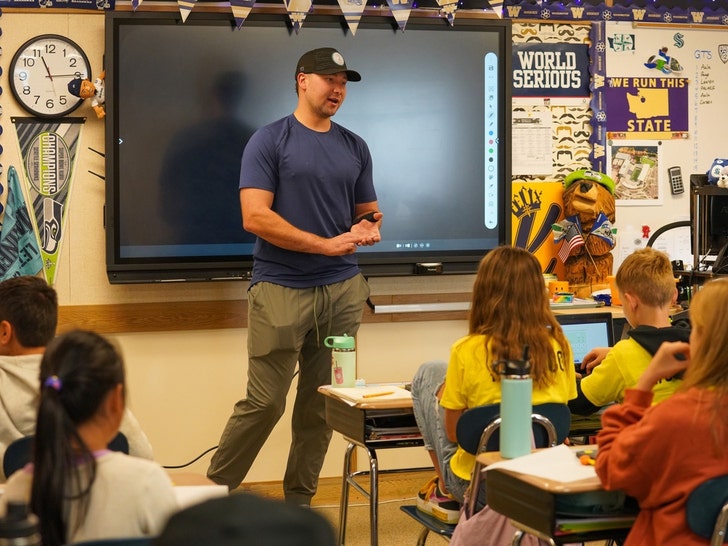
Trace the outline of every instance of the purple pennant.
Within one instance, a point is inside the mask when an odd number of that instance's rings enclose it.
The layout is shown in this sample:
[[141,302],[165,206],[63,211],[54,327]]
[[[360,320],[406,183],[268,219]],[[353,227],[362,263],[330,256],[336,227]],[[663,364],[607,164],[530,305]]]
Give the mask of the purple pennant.
[[255,3],[255,0],[230,0],[231,10],[236,22],[236,26],[238,30],[241,28],[245,20],[249,14]]
[[401,31],[404,31],[414,3],[410,0],[387,0],[388,5]]
[[366,0],[338,0],[338,3],[341,9],[346,22],[353,35],[355,35],[360,20],[366,5]]
[[293,25],[294,30],[298,34],[305,18],[312,6],[312,0],[284,0],[289,17]]

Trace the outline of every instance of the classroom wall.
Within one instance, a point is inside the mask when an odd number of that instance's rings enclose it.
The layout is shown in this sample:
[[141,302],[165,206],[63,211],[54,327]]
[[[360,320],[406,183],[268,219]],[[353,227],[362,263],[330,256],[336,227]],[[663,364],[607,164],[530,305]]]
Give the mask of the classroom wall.
[[[151,439],[157,459],[164,465],[184,464],[215,444],[235,401],[242,395],[247,363],[245,329],[232,329],[142,333],[126,332],[114,335],[123,349],[128,369],[129,403]],[[86,116],[71,193],[70,211],[55,284],[62,306],[178,301],[244,300],[247,283],[239,281],[213,283],[110,285],[105,274],[103,216],[104,182],[88,171],[104,174],[104,159],[87,148],[104,149],[104,123],[97,118],[87,103],[72,115]],[[362,324],[358,341],[359,375],[370,382],[409,380],[420,363],[433,358],[446,359],[452,342],[466,333],[467,325],[465,320],[430,321]],[[94,75],[102,70],[104,16],[100,13],[4,9],[0,19],[2,56],[0,85],[7,92],[0,96],[3,152],[0,161],[6,169],[11,165],[19,167],[19,156],[11,116],[23,116],[8,90],[7,67],[14,51],[27,39],[38,34],[55,33],[69,36],[89,53]],[[469,293],[472,284],[472,275],[422,278],[372,279],[372,294]],[[281,480],[285,464],[289,437],[287,413],[279,424],[248,477],[248,481]],[[686,196],[673,198],[667,195],[663,207],[643,207],[617,211],[618,227],[648,223],[655,229],[673,219],[683,219],[688,212]],[[430,465],[424,450],[387,450],[380,455],[382,468]],[[332,442],[322,476],[340,476],[344,443],[338,435]],[[189,468],[203,473],[209,461],[209,454]],[[686,176],[693,167],[688,159],[682,163]]]

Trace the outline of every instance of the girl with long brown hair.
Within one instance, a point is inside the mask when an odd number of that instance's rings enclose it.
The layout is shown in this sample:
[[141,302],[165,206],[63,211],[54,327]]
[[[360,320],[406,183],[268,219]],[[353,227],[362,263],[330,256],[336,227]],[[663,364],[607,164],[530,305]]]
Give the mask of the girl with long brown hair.
[[475,458],[457,445],[456,422],[465,410],[478,406],[499,403],[501,399],[500,377],[492,368],[498,360],[521,359],[526,345],[529,349],[533,387],[532,404],[540,404],[550,402],[565,403],[576,396],[575,371],[570,347],[558,322],[551,311],[540,264],[536,258],[526,250],[510,246],[501,246],[489,252],[481,261],[474,284],[469,319],[469,333],[452,345],[449,363],[434,361],[423,364],[413,378],[412,391],[415,416],[437,474],[419,493],[417,503],[419,509],[450,523],[457,521]]

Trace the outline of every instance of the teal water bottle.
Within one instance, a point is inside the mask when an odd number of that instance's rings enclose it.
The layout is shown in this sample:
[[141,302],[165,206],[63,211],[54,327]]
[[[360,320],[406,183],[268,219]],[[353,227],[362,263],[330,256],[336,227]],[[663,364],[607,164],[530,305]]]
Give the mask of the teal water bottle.
[[531,450],[532,440],[532,426],[531,422],[532,406],[532,380],[530,376],[531,366],[528,351],[528,346],[525,346],[522,360],[512,360],[500,361],[496,364],[501,375],[501,402],[500,415],[501,419],[500,436],[500,451],[503,458],[513,458],[529,454]]

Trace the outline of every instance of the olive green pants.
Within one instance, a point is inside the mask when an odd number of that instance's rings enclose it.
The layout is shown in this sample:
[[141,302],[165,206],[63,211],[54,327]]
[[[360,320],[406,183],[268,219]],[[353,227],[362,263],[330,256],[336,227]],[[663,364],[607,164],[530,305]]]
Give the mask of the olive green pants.
[[232,489],[237,487],[245,477],[273,428],[284,413],[287,395],[298,363],[297,389],[292,415],[292,437],[283,484],[286,501],[308,505],[317,488],[318,478],[331,436],[331,429],[326,425],[324,398],[317,390],[319,386],[331,383],[331,349],[324,347],[323,339],[330,335],[356,335],[369,290],[366,280],[360,274],[345,281],[329,285],[302,289],[295,289],[264,282],[253,284],[248,293],[248,360],[247,397],[237,402],[224,430],[207,474],[209,478]]

